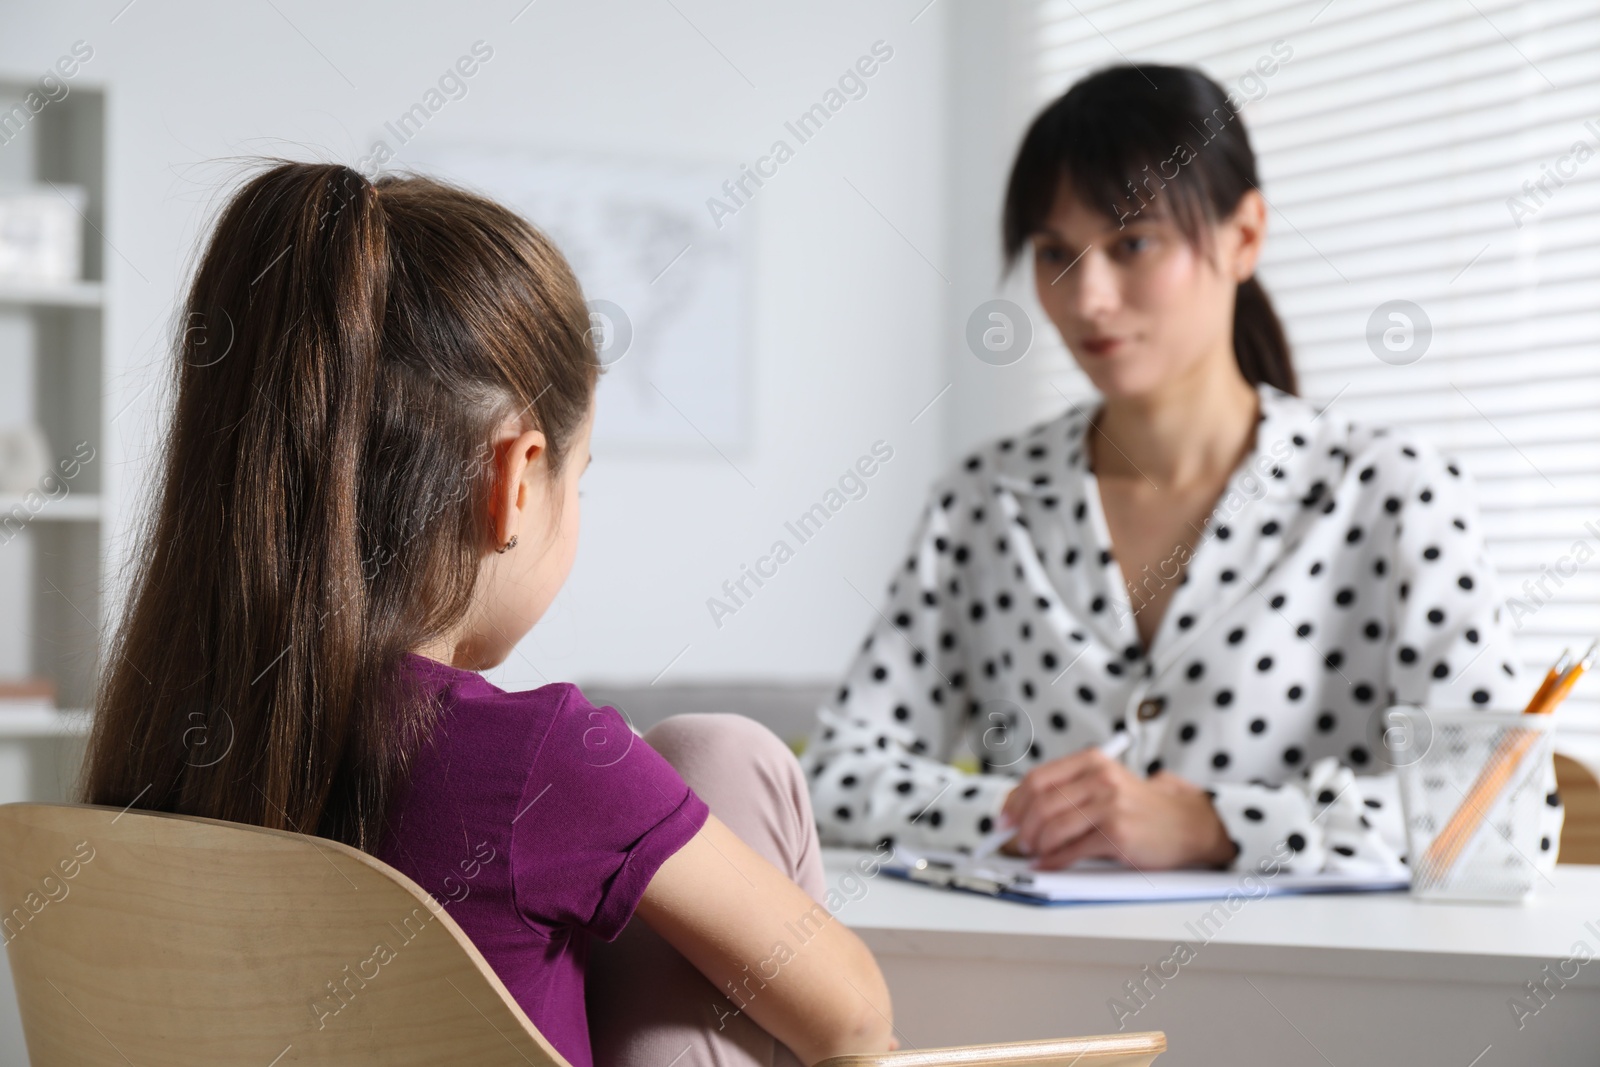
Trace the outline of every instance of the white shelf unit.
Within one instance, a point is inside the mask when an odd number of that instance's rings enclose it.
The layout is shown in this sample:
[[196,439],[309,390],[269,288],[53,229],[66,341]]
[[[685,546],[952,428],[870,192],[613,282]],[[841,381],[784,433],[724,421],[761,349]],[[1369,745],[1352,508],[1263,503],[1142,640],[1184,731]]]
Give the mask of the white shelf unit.
[[[70,494],[45,505],[30,521],[35,522],[67,522],[71,521],[98,522],[101,517],[102,500],[98,494]],[[28,502],[24,495],[0,493],[0,515],[11,514],[14,508],[27,508]]]
[[8,709],[0,708],[0,741],[69,739],[79,737],[87,732],[90,722],[88,710],[48,708]]
[[0,279],[0,306],[21,307],[32,306],[98,308],[103,305],[104,289],[102,283],[89,281],[50,284],[24,283]]
[[[0,801],[67,799],[75,787],[89,715],[89,707],[96,685],[102,626],[104,482],[108,464],[104,405],[105,223],[105,93],[103,88],[74,82],[67,97],[51,101],[18,128],[7,127],[8,140],[0,149],[0,190],[81,186],[89,192],[83,227],[83,278],[66,284],[0,280],[0,427],[32,423],[43,429],[52,465],[93,452],[61,492],[0,492],[0,679],[42,675],[55,681],[59,709],[0,708]],[[35,79],[18,73],[0,77],[0,101],[24,100]]]

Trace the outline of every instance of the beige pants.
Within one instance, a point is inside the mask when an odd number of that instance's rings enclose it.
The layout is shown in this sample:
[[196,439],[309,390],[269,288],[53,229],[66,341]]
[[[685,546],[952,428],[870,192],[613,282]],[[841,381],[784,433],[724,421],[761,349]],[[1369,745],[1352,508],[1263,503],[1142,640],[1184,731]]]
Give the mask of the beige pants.
[[[636,917],[613,942],[592,941],[586,991],[595,1067],[800,1067],[793,1053],[743,1014],[733,1015],[737,1005]],[[669,718],[643,734],[646,741],[667,759],[720,820],[743,840],[820,902],[826,893],[818,836],[804,775],[788,746],[766,727],[746,717],[732,714],[686,714]]]

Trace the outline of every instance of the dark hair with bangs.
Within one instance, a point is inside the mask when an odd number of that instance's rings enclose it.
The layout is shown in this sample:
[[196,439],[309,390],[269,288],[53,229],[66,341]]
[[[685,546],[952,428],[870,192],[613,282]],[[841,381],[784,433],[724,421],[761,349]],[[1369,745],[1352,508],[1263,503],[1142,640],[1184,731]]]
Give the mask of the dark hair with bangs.
[[[1010,174],[1003,211],[1002,244],[1008,270],[1051,212],[1063,182],[1082,203],[1121,223],[1149,207],[1170,217],[1195,249],[1209,247],[1208,227],[1232,215],[1246,191],[1259,186],[1255,156],[1244,126],[1226,92],[1202,72],[1189,67],[1117,65],[1083,77],[1035,118],[1023,139]],[[1299,392],[1286,334],[1261,283],[1253,276],[1237,286],[1232,342],[1241,373],[1250,384],[1266,383],[1293,395]]]

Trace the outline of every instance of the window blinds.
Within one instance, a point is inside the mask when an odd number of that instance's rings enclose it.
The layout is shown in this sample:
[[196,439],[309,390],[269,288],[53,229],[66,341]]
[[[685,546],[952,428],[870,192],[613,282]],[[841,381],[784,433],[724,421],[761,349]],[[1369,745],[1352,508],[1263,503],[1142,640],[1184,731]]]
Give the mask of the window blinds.
[[[1121,61],[1195,64],[1246,102],[1242,111],[1257,152],[1272,229],[1260,271],[1294,345],[1304,395],[1349,419],[1410,426],[1465,465],[1477,482],[1486,533],[1524,668],[1540,676],[1564,646],[1584,647],[1600,630],[1600,6],[1592,0],[1256,0],[1252,3],[1178,0],[1036,0],[1031,31],[1039,107],[1090,70]],[[1567,727],[1600,732],[1600,680],[1582,682],[1561,715]],[[1072,397],[1087,388],[1075,371],[1044,384]],[[1374,312],[1398,299],[1422,309],[1397,320]]]

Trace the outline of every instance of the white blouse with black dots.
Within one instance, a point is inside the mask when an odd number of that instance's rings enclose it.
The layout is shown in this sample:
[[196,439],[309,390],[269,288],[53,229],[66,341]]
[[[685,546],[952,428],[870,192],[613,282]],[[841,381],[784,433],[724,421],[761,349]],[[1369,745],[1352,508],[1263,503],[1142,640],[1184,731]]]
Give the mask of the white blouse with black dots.
[[[886,838],[913,846],[967,851],[994,826],[1005,794],[1028,769],[1127,731],[1132,738],[1123,763],[1147,774],[1163,768],[1210,789],[1216,810],[1239,849],[1234,868],[1249,869],[1291,850],[1283,869],[1399,873],[1405,861],[1404,827],[1393,770],[1385,763],[1381,715],[1390,704],[1520,710],[1534,686],[1519,679],[1478,527],[1472,488],[1457,466],[1407,434],[1348,423],[1264,384],[1255,446],[1230,481],[1195,547],[1146,570],[1132,595],[1143,599],[1165,582],[1178,582],[1149,649],[1141,648],[1127,584],[1115,560],[1083,441],[1090,414],[1077,410],[981,448],[936,483],[883,610],[802,754],[824,843],[871,847]],[[1549,768],[1540,866],[1552,865],[1563,813]],[[981,773],[970,775],[949,764],[965,752],[977,758]]]

